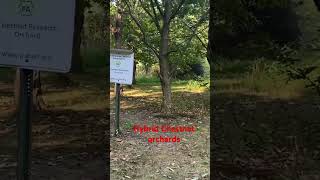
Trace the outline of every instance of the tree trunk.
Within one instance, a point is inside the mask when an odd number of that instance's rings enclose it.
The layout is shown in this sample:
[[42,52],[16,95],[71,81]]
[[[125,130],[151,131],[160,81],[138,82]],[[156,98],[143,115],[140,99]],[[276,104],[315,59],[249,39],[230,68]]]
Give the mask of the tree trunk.
[[123,22],[123,18],[122,16],[123,12],[120,6],[120,4],[118,4],[118,7],[117,12],[118,12],[115,18],[115,28],[113,32],[114,38],[115,36],[115,41],[116,47],[117,49],[121,49],[122,45],[122,36]]
[[172,107],[171,90],[171,77],[170,73],[169,56],[168,51],[169,53],[169,37],[170,23],[171,11],[170,2],[171,1],[167,0],[165,2],[165,10],[163,18],[163,25],[161,34],[160,47],[159,59],[160,69],[160,75],[159,73],[161,83],[162,91],[163,95],[162,110],[167,113],[170,113]]
[[146,64],[144,64],[145,75],[148,76],[150,75],[150,66]]
[[213,69],[213,67],[211,67],[213,65],[212,61],[213,63],[213,56],[214,44],[213,46],[214,40],[213,30],[214,22],[214,1],[210,1],[210,5],[209,20],[209,24],[208,39],[207,56],[208,64],[209,62],[210,68],[211,69]]
[[[118,12],[115,18],[115,31],[114,29],[113,33],[115,40],[115,45],[117,49],[121,49],[122,47],[122,34],[123,26],[122,11],[119,0],[118,2],[117,7],[118,7],[117,12]],[[120,95],[122,95],[123,89],[123,88],[120,84]],[[114,89],[115,91],[115,95],[116,93],[116,85]]]
[[84,19],[84,15],[85,5],[83,0],[77,0],[76,7],[76,15],[75,24],[74,35],[74,47],[73,52],[72,63],[71,72],[73,72],[78,73],[83,71],[83,68],[82,63],[83,65],[81,54],[81,33],[83,29]]
[[164,112],[166,112],[170,113],[171,107],[172,107],[171,90],[171,80],[169,72],[170,66],[169,68],[168,58],[164,56],[160,60],[160,78],[162,90],[163,96],[162,109],[163,107]]

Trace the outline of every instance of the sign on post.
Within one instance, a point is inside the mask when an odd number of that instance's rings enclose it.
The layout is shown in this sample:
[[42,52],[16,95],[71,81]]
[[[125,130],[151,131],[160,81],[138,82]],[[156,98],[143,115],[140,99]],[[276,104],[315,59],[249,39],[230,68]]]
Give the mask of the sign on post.
[[17,120],[18,134],[18,151],[17,180],[30,180],[31,152],[32,112],[32,106],[33,70],[59,72],[68,72],[71,67],[73,49],[76,6],[76,0],[0,0],[0,66],[21,68],[20,73],[20,88],[19,115]]
[[113,49],[110,54],[110,82],[121,84],[131,85],[133,80],[134,59],[134,53],[131,51],[127,50]]
[[6,0],[1,0],[0,5],[0,65],[36,70],[59,72],[68,72],[71,66],[72,52],[73,47],[75,16],[75,0]]
[[119,49],[112,49],[110,53],[110,82],[114,82],[115,84],[115,93],[116,91],[115,98],[115,135],[118,135],[120,132],[120,125],[119,121],[120,117],[120,84],[124,84],[131,85],[133,80],[134,57],[135,56],[133,52],[129,50]]

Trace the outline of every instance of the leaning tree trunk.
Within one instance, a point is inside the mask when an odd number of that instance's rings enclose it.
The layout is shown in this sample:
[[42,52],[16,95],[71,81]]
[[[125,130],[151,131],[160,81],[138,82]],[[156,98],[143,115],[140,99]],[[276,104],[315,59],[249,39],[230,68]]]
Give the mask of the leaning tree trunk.
[[165,5],[165,13],[163,19],[163,25],[161,33],[160,48],[159,60],[160,68],[160,75],[159,73],[160,78],[163,96],[162,108],[164,112],[169,113],[170,113],[172,107],[171,88],[171,76],[170,72],[169,55],[169,37],[170,23],[171,11],[170,2],[166,0]]

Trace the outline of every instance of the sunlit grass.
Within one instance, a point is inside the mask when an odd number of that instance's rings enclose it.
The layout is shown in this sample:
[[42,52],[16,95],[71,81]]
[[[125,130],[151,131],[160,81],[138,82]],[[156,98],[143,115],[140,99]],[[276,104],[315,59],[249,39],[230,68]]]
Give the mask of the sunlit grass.
[[[201,115],[208,115],[210,106],[210,98],[209,89],[204,87],[192,86],[188,86],[188,81],[173,81],[171,90],[172,94],[173,111],[176,113],[189,113]],[[123,94],[121,98],[121,109],[126,110],[137,110],[140,108],[148,108],[154,110],[160,110],[162,99],[162,93],[160,83],[156,84],[152,82],[152,83],[137,84],[133,85],[132,89],[124,86],[124,90]],[[111,86],[110,91],[110,100],[111,108],[113,108],[115,95],[114,91],[114,87]]]
[[43,98],[46,104],[48,104],[50,107],[62,109],[83,110],[105,109],[106,109],[107,105],[106,101],[106,97],[105,93],[100,90],[93,88],[83,88],[79,87],[81,88],[75,88],[62,92],[57,91],[57,93],[53,90],[43,94]]
[[[315,92],[310,89],[305,88],[305,81],[287,81],[288,77],[283,71],[283,67],[273,61],[267,60],[255,60],[253,61],[239,61],[222,63],[217,70],[217,74],[212,81],[212,83],[214,86],[213,92],[216,94],[225,93],[236,93],[260,96],[266,96],[270,98],[279,98],[283,99],[298,98],[310,95],[315,95]],[[301,66],[316,65],[320,65],[319,53],[302,52],[299,56],[303,61],[301,62]],[[319,67],[312,75],[315,77],[319,75],[320,69]]]

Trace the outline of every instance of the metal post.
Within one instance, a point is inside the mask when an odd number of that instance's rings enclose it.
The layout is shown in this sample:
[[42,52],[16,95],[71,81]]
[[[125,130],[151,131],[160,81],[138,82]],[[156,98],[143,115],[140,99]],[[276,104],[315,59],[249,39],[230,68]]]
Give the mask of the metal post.
[[32,111],[32,106],[33,78],[33,70],[21,69],[20,72],[20,86],[19,115],[17,120],[18,134],[18,155],[17,176],[17,180],[29,180],[30,178],[31,151],[31,139],[32,125],[31,121]]
[[121,84],[117,83],[115,85],[115,92],[116,90],[115,99],[115,135],[118,135],[120,132],[120,125],[119,121],[120,117],[120,85]]

